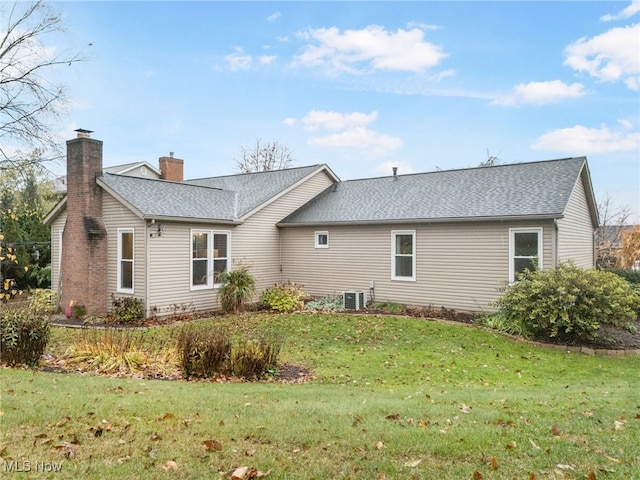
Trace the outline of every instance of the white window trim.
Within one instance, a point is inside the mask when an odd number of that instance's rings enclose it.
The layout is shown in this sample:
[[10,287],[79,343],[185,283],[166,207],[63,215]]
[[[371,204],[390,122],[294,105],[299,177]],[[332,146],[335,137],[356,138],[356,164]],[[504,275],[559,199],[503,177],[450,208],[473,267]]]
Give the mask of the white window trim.
[[[328,231],[317,231],[314,233],[315,243],[315,248],[329,248],[329,235]],[[325,235],[327,239],[327,243],[325,244],[320,244],[319,242],[319,238],[321,235]]]
[[[133,294],[135,290],[135,233],[134,228],[117,228],[117,285],[116,292],[123,293]],[[132,288],[123,288],[121,283],[122,279],[122,233],[131,233],[133,245],[132,254],[132,260],[127,259],[126,261],[130,261],[132,265]]]
[[[416,280],[416,231],[414,230],[393,230],[391,233],[391,280],[415,282]],[[396,275],[396,264],[395,259],[397,255],[396,252],[396,235],[412,235],[412,276],[410,277]]]
[[[213,283],[214,275],[214,259],[220,260],[225,258],[226,262],[226,271],[230,271],[231,257],[231,231],[225,230],[191,229],[189,238],[190,246],[190,290],[194,291],[220,288],[221,283]],[[193,237],[194,233],[207,233],[207,280],[205,285],[193,285]],[[226,235],[227,241],[227,257],[214,257],[214,235]]]
[[537,253],[538,265],[538,269],[543,269],[543,228],[538,227],[536,228],[509,228],[509,284],[516,282],[514,269],[515,251],[515,233],[537,233],[538,237],[538,249]]

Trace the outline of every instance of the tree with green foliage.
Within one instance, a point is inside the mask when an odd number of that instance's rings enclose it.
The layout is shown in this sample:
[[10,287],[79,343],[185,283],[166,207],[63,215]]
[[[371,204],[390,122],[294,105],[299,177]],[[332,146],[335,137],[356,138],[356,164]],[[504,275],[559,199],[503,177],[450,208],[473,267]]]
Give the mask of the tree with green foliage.
[[48,180],[48,172],[35,161],[24,163],[22,169],[5,170],[0,177],[0,277],[2,281],[2,290],[6,291],[5,282],[12,278],[11,291],[32,287],[47,287],[50,280],[48,266],[51,262],[50,229],[42,223],[42,219],[59,198],[53,191]]

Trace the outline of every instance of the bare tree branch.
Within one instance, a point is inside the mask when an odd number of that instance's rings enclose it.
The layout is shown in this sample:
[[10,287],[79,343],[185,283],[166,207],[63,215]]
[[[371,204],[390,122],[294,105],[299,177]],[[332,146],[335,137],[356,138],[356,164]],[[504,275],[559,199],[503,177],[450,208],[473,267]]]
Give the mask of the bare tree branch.
[[64,32],[61,17],[40,0],[28,3],[17,0],[11,4],[7,3],[0,4],[0,65],[0,141],[6,148],[0,148],[0,170],[19,167],[26,157],[9,152],[6,146],[12,144],[32,149],[40,149],[58,151],[60,143],[54,132],[53,126],[64,112],[68,104],[64,85],[57,85],[48,79],[56,68],[87,60],[80,55],[64,51],[56,54],[46,44],[49,35]]
[[237,172],[244,173],[277,170],[288,168],[293,165],[295,161],[290,150],[286,147],[276,141],[262,145],[261,139],[257,138],[254,146],[249,149],[241,146],[240,155],[235,159]]

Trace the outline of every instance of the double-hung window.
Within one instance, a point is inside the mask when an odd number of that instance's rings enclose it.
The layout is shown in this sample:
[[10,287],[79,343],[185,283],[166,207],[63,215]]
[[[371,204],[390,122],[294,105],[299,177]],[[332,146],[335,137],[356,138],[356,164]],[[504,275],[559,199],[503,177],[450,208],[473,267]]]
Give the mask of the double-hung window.
[[392,280],[416,281],[416,234],[415,230],[398,230],[391,233],[392,250],[391,254],[392,258],[391,271],[392,269]]
[[124,293],[134,293],[134,228],[123,228],[118,230],[118,237],[117,254],[118,258],[117,273],[117,291]]
[[213,288],[219,286],[219,278],[220,274],[229,270],[230,259],[229,252],[230,251],[229,244],[230,234],[226,231],[200,230],[191,230],[191,289]]
[[527,270],[542,269],[542,250],[543,252],[542,228],[524,228],[520,229],[509,229],[509,283],[517,281],[518,275]]

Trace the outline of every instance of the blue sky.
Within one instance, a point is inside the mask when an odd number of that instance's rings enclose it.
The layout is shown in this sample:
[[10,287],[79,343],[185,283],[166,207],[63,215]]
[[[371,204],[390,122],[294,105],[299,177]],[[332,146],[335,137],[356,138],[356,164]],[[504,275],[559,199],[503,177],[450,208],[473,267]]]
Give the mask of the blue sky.
[[51,4],[63,15],[67,30],[64,46],[79,49],[91,58],[62,72],[72,106],[60,127],[61,138],[74,138],[74,128],[94,129],[93,137],[104,141],[105,166],[144,160],[152,164],[170,152],[185,160],[185,177],[194,178],[235,173],[235,157],[257,140],[281,142],[291,150],[298,166],[326,162],[341,179],[390,175],[392,166],[399,166],[399,174],[476,166],[494,155],[502,164],[586,155],[597,197],[611,196],[616,204],[631,207],[635,221],[640,221],[640,1],[502,2],[114,2],[67,2]]

